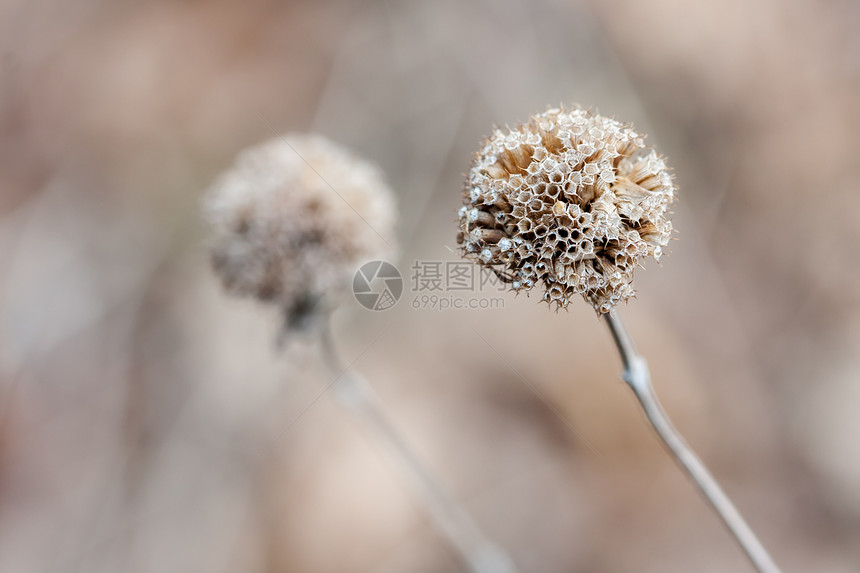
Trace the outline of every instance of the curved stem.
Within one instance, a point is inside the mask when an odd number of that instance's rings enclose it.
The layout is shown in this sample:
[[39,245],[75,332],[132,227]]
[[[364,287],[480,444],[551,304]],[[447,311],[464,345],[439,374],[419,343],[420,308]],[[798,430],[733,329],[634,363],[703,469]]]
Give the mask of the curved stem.
[[499,547],[487,538],[465,511],[450,498],[441,486],[422,465],[387,418],[377,402],[369,385],[361,378],[353,374],[344,366],[335,349],[329,329],[325,328],[322,334],[323,349],[327,366],[337,378],[333,386],[340,401],[362,420],[399,466],[409,480],[414,493],[439,530],[457,550],[472,573],[516,573],[516,568],[509,556]]
[[622,359],[624,367],[623,378],[635,394],[653,428],[682,468],[704,495],[760,573],[780,573],[780,569],[706,467],[673,426],[661,405],[651,384],[650,373],[645,359],[637,353],[631,339],[619,317],[614,310],[604,315]]

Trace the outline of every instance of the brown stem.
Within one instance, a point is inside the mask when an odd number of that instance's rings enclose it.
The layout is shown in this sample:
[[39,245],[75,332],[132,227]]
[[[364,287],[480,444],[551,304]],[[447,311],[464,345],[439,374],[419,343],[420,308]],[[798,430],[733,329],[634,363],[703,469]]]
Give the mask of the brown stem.
[[726,526],[745,552],[759,573],[781,573],[777,565],[707,468],[673,426],[661,405],[653,388],[647,363],[636,351],[631,338],[617,314],[614,310],[604,315],[622,359],[624,368],[623,379],[632,389],[652,426],[676,461],[704,495]]
[[333,386],[340,401],[365,423],[376,439],[384,446],[391,457],[400,467],[409,480],[415,494],[440,531],[459,552],[472,573],[517,573],[516,568],[509,556],[499,547],[487,538],[470,517],[444,490],[417,458],[398,432],[392,425],[378,404],[369,385],[344,367],[334,347],[330,332],[327,327],[322,334],[323,350],[328,367],[337,378]]

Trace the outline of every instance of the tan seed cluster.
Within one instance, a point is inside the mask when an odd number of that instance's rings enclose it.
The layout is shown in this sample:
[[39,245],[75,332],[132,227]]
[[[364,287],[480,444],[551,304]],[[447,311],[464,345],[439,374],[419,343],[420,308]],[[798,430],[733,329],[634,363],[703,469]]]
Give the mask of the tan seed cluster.
[[601,314],[636,294],[632,287],[634,269],[647,255],[659,259],[671,236],[672,225],[668,218],[668,206],[673,202],[675,187],[664,161],[629,125],[577,108],[571,110],[553,109],[532,117],[527,123],[508,131],[498,130],[487,140],[471,166],[465,190],[464,205],[459,212],[459,240],[464,255],[491,269],[515,291],[528,290],[540,285],[545,301],[559,308],[566,307],[575,295],[582,295]]
[[321,136],[292,134],[276,138],[243,151],[229,170],[222,174],[207,192],[203,211],[211,227],[212,266],[228,291],[279,305],[284,309],[287,327],[303,327],[351,285],[352,276],[362,263],[388,255],[395,213],[392,194],[379,169]]

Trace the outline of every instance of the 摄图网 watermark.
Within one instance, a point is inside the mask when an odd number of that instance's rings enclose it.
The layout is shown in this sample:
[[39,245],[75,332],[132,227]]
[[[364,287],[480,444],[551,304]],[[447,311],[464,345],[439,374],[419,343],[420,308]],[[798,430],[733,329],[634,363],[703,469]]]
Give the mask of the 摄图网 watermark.
[[[440,312],[447,310],[484,310],[504,308],[504,298],[500,294],[508,289],[493,272],[465,261],[415,260],[410,267],[409,288],[407,294],[411,308],[415,310],[431,310]],[[361,266],[356,272],[353,281],[353,292],[358,303],[368,310],[381,311],[393,308],[404,295],[405,286],[403,275],[395,265],[386,261],[371,261]]]

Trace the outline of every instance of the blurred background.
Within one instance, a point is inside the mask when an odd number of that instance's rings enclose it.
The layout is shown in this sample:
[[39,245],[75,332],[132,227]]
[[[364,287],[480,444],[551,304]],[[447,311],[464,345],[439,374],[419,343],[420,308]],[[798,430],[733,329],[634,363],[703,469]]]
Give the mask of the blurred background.
[[[495,125],[514,124],[551,105],[576,102],[634,124],[667,156],[679,186],[672,253],[637,276],[639,298],[622,310],[672,418],[715,473],[786,572],[844,573],[860,571],[860,186],[856,173],[860,141],[860,4],[847,0],[572,1],[294,2],[144,2],[1,0],[0,16],[0,572],[460,572],[463,566],[411,495],[397,467],[361,424],[324,390],[330,381],[311,340],[276,349],[277,312],[226,296],[209,271],[199,204],[203,191],[242,148],[287,131],[318,131],[382,165],[399,197],[401,254],[397,262],[408,284],[414,261],[452,261],[463,176],[480,141]],[[371,383],[395,425],[460,504],[528,572],[750,572],[742,553],[660,446],[619,375],[621,366],[608,333],[585,302],[557,315],[531,297],[503,294],[504,310],[415,311],[410,287],[392,311],[370,313],[351,300],[334,317],[335,337],[347,363]]]

